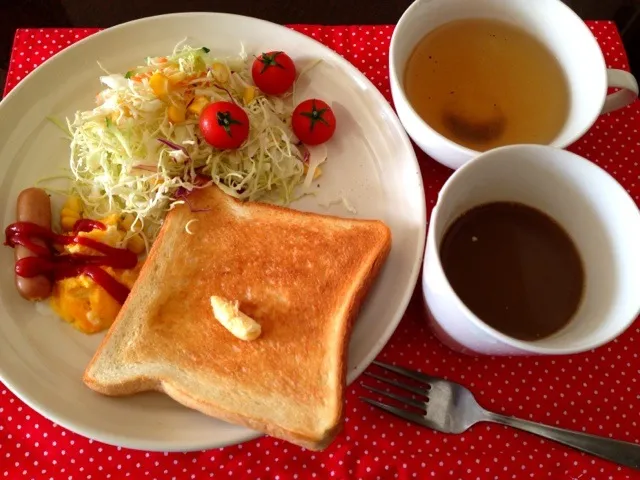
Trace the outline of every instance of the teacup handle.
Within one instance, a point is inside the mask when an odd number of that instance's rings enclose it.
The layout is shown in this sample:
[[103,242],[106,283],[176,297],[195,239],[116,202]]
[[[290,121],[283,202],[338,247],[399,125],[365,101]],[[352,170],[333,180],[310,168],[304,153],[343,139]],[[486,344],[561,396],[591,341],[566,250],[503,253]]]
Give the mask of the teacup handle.
[[607,75],[608,87],[613,88],[620,88],[619,91],[607,96],[601,113],[607,113],[624,107],[634,102],[638,97],[639,91],[637,82],[634,76],[630,73],[626,71],[615,69],[607,69]]

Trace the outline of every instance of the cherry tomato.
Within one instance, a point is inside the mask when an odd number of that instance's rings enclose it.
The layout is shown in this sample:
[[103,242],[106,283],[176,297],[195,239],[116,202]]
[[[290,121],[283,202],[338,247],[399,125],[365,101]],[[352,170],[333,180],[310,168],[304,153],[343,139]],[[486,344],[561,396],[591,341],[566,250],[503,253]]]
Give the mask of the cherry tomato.
[[302,102],[295,108],[292,117],[292,128],[295,134],[302,143],[309,145],[317,145],[325,142],[331,138],[335,131],[336,125],[336,121],[335,116],[330,106],[322,100],[316,99],[310,99]]
[[238,105],[234,103],[226,101],[220,101],[210,104],[204,108],[200,116],[199,123],[200,130],[205,140],[214,147],[220,149],[232,149],[237,148],[247,139],[249,132],[249,120],[247,115],[243,109]]
[[296,74],[296,70],[294,62],[286,53],[279,51],[274,51],[263,53],[256,58],[252,66],[252,77],[255,84],[261,91],[269,95],[279,95],[287,91],[293,85]]

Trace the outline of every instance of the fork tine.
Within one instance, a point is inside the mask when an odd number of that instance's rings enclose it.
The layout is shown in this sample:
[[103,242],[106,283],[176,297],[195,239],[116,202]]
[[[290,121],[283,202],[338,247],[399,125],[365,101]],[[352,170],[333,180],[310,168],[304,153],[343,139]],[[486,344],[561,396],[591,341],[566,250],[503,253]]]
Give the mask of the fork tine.
[[427,392],[413,386],[404,384],[400,382],[380,376],[368,372],[364,372],[364,375],[368,376],[377,380],[397,387],[420,395],[427,396],[428,394]]
[[427,384],[431,384],[439,379],[425,374],[420,372],[414,371],[404,368],[386,364],[374,360],[372,363],[384,369],[413,379]]
[[400,408],[395,407],[364,397],[358,397],[363,401],[373,406],[388,412],[411,422],[416,423],[423,426],[428,426],[427,423],[422,415],[415,413],[406,411]]
[[424,402],[419,401],[406,397],[374,388],[363,383],[361,383],[361,386],[366,389],[377,394],[388,397],[408,405],[423,409],[424,410],[426,406]]

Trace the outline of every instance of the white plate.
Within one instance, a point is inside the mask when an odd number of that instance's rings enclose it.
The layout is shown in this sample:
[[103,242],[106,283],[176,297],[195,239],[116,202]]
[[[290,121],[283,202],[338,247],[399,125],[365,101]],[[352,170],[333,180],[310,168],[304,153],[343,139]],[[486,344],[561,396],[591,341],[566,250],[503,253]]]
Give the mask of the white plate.
[[[319,183],[326,200],[343,193],[357,210],[356,217],[381,219],[391,226],[393,245],[390,256],[357,321],[349,348],[348,379],[350,383],[364,370],[384,346],[401,319],[417,282],[423,252],[426,228],[426,206],[420,171],[412,146],[390,106],[374,86],[351,64],[316,41],[283,27],[257,19],[218,13],[188,13],[147,18],[111,28],[67,48],[26,77],[0,104],[0,202],[4,228],[14,220],[15,200],[19,191],[68,163],[68,145],[55,126],[45,120],[47,115],[65,116],[93,107],[101,73],[96,60],[111,72],[123,72],[141,63],[145,57],[167,54],[186,35],[190,44],[208,46],[214,53],[236,55],[243,44],[249,53],[277,49],[287,51],[298,63],[315,57],[325,60],[311,71],[300,92],[303,97],[318,96],[332,103],[337,119],[338,131],[328,146],[329,158]],[[146,450],[197,450],[239,443],[258,436],[256,432],[210,418],[188,409],[157,393],[148,393],[125,398],[107,398],[90,391],[81,381],[82,372],[100,341],[102,335],[84,336],[60,320],[40,315],[32,304],[21,299],[13,286],[13,251],[5,246],[0,249],[0,378],[16,395],[41,414],[74,432],[106,443]],[[351,216],[340,204],[324,209],[312,197],[293,205],[300,209]]]

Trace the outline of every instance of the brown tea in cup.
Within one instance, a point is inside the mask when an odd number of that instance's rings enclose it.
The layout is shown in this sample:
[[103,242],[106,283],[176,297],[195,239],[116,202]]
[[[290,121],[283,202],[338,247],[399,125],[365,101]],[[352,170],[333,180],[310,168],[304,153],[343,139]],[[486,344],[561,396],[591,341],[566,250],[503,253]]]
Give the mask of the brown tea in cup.
[[552,52],[539,40],[524,30],[503,21],[494,19],[471,18],[449,22],[428,33],[416,46],[407,63],[405,73],[405,87],[407,98],[418,115],[435,130],[452,141],[476,151],[484,151],[500,146],[525,143],[548,144],[559,134],[567,120],[570,108],[570,94],[569,85],[562,68]]

